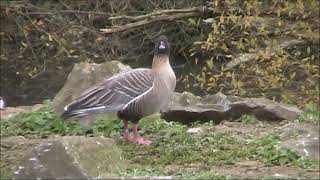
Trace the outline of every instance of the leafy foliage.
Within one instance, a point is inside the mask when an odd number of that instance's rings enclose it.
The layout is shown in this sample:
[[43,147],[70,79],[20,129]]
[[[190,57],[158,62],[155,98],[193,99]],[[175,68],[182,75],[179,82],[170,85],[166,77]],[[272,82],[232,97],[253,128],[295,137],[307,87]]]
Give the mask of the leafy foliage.
[[[239,5],[236,1],[226,1],[226,7],[224,12],[219,16],[212,17],[210,24],[212,29],[208,34],[204,34],[203,39],[195,41],[190,51],[190,62],[191,74],[188,70],[181,78],[181,81],[189,88],[208,93],[222,92],[228,94],[253,97],[262,96],[272,99],[295,104],[302,105],[310,101],[319,102],[319,54],[318,50],[319,42],[319,29],[317,28],[319,11],[319,1],[314,0],[302,1],[304,0],[288,1],[247,1]],[[213,1],[213,4],[219,4],[218,1]]]

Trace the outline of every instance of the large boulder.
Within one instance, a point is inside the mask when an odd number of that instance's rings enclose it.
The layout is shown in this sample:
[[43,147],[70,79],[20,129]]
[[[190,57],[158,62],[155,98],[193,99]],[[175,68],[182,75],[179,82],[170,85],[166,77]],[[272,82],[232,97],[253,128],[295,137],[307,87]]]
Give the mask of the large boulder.
[[295,106],[285,104],[277,103],[267,99],[261,98],[243,98],[235,96],[227,96],[221,93],[218,93],[213,95],[209,95],[202,97],[196,96],[191,93],[187,92],[181,93],[175,93],[172,97],[171,103],[168,111],[163,113],[162,117],[167,120],[180,121],[184,123],[188,123],[196,121],[207,120],[213,120],[218,123],[223,120],[230,119],[236,119],[240,117],[244,114],[254,114],[258,119],[263,120],[295,120],[301,111]]
[[84,62],[76,64],[70,73],[66,82],[62,89],[59,92],[52,101],[51,106],[54,112],[60,115],[63,111],[64,106],[71,102],[77,97],[84,91],[90,87],[118,73],[130,70],[131,68],[119,62],[115,61],[106,62],[101,64],[90,63]]
[[127,164],[122,156],[122,152],[115,144],[113,140],[102,137],[97,137],[68,136],[45,140],[38,145],[30,152],[26,154],[13,173],[13,177],[17,179],[81,179],[105,178],[116,176],[118,171],[126,168],[126,164]]

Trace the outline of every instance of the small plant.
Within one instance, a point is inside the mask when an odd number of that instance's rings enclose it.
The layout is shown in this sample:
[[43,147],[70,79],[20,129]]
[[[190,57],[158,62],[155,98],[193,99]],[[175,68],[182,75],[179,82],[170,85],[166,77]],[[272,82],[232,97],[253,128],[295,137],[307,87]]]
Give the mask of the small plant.
[[194,172],[190,173],[192,172],[183,173],[180,177],[183,179],[191,179],[195,180],[197,179],[201,180],[205,179],[218,180],[226,180],[227,178],[226,176],[217,174],[212,172],[205,171],[201,171],[199,172]]
[[256,117],[254,116],[256,115],[250,114],[245,114],[240,117],[240,121],[245,124],[250,124],[257,121]]
[[112,137],[119,136],[120,132],[121,132],[122,124],[121,120],[120,120],[115,116],[110,116],[112,115],[107,116],[103,115],[105,116],[98,116],[90,127],[94,136],[100,136],[102,135],[106,137]]
[[301,122],[315,122],[320,123],[320,110],[318,105],[311,103],[310,103],[306,105],[306,107],[305,111],[300,114],[298,118],[298,121]]
[[35,111],[26,113],[20,113],[12,118],[4,121],[0,121],[1,125],[1,137],[10,136],[16,136],[37,137],[46,137],[51,134],[59,134],[64,135],[68,134],[73,135],[78,135],[85,134],[85,128],[78,123],[74,122],[66,122],[62,120],[59,116],[54,113],[49,109],[48,104],[44,104],[41,108]]
[[309,167],[313,165],[312,161],[307,160],[300,156],[294,151],[290,149],[286,148],[279,147],[278,144],[280,139],[279,136],[273,135],[274,134],[270,134],[268,135],[258,139],[251,143],[251,147],[250,151],[253,156],[265,163],[271,165],[283,165],[287,164],[291,165],[295,165],[303,167]]
[[211,172],[208,171],[190,172],[179,170],[173,173],[165,169],[160,167],[148,166],[142,166],[137,164],[133,164],[125,171],[127,172],[119,172],[119,175],[127,177],[128,176],[155,176],[171,176],[180,179],[195,179],[193,180],[200,179],[198,180],[206,179],[219,180],[223,180],[227,179],[226,176],[221,175]]

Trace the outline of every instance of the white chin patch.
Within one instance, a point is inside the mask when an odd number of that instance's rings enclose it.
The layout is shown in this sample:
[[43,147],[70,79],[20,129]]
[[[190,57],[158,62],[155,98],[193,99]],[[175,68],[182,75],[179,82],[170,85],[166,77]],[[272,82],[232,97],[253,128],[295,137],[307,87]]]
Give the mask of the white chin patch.
[[165,49],[166,47],[164,43],[162,41],[159,46],[159,49]]

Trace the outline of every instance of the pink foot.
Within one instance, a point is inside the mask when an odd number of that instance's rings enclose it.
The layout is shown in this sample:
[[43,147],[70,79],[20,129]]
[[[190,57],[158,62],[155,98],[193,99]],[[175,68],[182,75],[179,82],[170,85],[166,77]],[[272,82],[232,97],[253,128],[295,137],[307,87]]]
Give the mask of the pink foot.
[[152,141],[147,139],[140,136],[136,136],[130,135],[132,136],[128,136],[127,139],[129,141],[137,144],[148,145],[152,143]]

